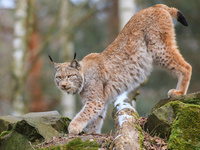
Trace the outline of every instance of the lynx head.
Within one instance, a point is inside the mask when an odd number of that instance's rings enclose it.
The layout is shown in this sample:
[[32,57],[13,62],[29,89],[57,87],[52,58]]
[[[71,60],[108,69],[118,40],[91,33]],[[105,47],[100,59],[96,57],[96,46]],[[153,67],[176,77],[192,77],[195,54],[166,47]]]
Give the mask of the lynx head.
[[[50,56],[49,57],[51,61],[54,65],[55,71],[55,77],[54,79],[56,84],[58,88],[65,92],[69,94],[74,94],[78,93],[82,90],[83,84],[83,76],[81,72],[81,67],[78,61],[74,58],[72,62],[70,64],[69,62],[63,63],[55,63]],[[76,57],[76,54],[75,55]]]

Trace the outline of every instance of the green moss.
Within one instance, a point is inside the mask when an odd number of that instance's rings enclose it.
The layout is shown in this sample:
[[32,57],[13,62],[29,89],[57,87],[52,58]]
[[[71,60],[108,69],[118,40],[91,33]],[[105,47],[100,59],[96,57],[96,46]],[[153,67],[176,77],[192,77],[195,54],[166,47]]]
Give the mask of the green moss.
[[101,147],[100,146],[96,141],[92,141],[86,140],[87,141],[82,141],[81,138],[77,138],[77,139],[72,140],[67,144],[59,146],[50,147],[39,149],[42,150],[67,150],[65,149],[70,150],[86,150],[84,149],[91,150],[99,150],[97,149]]
[[[140,146],[141,150],[143,150],[144,146],[143,141],[144,141],[144,137],[142,131],[143,133],[143,131],[140,125],[138,125],[137,120],[134,124],[139,132],[139,136],[140,140],[139,143],[140,141]],[[133,110],[131,110],[132,112],[130,113],[134,115],[132,115],[133,117],[138,119],[140,117],[138,113],[133,111]]]
[[199,150],[200,148],[200,106],[192,104],[185,104],[181,106],[183,107],[178,107],[177,102],[170,102],[175,104],[174,105],[172,104],[174,108],[177,112],[176,120],[174,121],[168,143],[168,149],[186,150]]
[[145,129],[153,136],[158,136],[162,138],[168,138],[171,130],[171,125],[172,123],[176,117],[177,110],[181,109],[182,105],[184,105],[183,103],[179,102],[170,102],[155,110],[154,110],[148,118],[147,123],[145,125]]
[[0,135],[0,140],[1,140],[7,135],[11,133],[11,131],[3,131]]
[[191,104],[200,105],[200,99],[196,98],[192,99],[188,99],[183,101],[183,103]]
[[67,117],[61,117],[61,121],[64,125],[62,129],[60,129],[60,132],[64,134],[68,134],[68,127],[71,121],[71,119]]
[[133,111],[134,110],[131,110],[136,117],[137,118],[139,118],[140,117],[138,113]]
[[140,146],[141,150],[143,150],[144,146],[143,141],[144,141],[144,137],[142,131],[143,131],[141,127],[141,126],[136,123],[135,124],[135,125],[137,129],[138,130],[140,135],[139,134],[140,142]]
[[67,117],[61,117],[62,120],[67,127],[68,127],[70,122],[71,122],[71,119]]
[[193,93],[185,95],[181,95],[172,97],[167,99],[163,99],[161,100],[153,107],[151,112],[152,112],[157,109],[161,107],[170,102],[180,101],[181,102],[193,104],[200,105],[200,92],[196,92],[198,93]]
[[10,133],[9,137],[4,138],[0,144],[0,150],[31,150],[32,148],[30,144],[28,139],[23,135],[22,135],[19,133],[15,131],[11,132],[13,133]]
[[[198,93],[184,95],[171,98],[165,100],[161,100],[158,104],[156,104],[152,110],[151,114],[148,118],[147,122],[145,125],[145,129],[149,129],[147,130],[151,132],[150,133],[154,132],[161,136],[161,133],[164,133],[166,135],[170,134],[168,142],[168,149],[179,150],[200,150],[200,92]],[[164,124],[168,125],[169,126],[164,126]],[[169,131],[165,130],[169,128]]]
[[17,123],[15,123],[11,126],[9,126],[7,130],[1,132],[0,137],[0,141],[4,139],[4,137],[5,137],[10,134],[14,131],[14,127],[15,128]]

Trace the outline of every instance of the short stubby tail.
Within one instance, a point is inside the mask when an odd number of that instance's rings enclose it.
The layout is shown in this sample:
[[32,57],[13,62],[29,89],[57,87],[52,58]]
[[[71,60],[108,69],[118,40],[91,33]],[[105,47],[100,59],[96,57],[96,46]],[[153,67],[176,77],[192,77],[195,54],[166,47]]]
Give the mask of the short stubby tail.
[[184,17],[183,13],[179,10],[177,12],[177,21],[178,21],[185,26],[188,26],[188,24],[185,17]]
[[188,26],[188,24],[185,17],[181,11],[173,7],[169,7],[163,4],[158,4],[154,6],[160,8],[161,8],[169,12],[172,18],[178,19],[176,20],[178,21],[185,26]]

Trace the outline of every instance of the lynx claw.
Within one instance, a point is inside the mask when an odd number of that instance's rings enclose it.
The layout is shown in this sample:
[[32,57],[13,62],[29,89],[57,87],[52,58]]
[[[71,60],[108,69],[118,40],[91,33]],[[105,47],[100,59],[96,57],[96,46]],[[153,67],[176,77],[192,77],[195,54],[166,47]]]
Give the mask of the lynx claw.
[[184,95],[184,92],[176,90],[177,89],[172,89],[168,91],[168,98],[179,95]]

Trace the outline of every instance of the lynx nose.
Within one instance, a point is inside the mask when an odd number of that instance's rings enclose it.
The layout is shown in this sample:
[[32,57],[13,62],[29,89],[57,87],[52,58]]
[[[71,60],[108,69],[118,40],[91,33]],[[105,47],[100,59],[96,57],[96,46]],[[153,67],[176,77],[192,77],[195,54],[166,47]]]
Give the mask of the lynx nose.
[[61,85],[61,86],[64,90],[66,87],[66,85]]
[[67,85],[61,85],[61,89],[64,90],[68,90],[72,88],[70,87],[65,86]]

